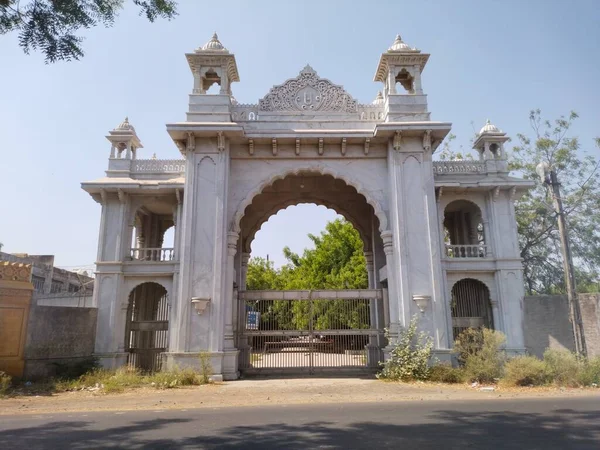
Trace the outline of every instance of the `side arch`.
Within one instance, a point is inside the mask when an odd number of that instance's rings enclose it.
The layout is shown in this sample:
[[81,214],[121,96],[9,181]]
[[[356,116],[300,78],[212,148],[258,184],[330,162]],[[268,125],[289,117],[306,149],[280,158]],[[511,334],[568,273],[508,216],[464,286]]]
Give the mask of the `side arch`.
[[322,175],[328,175],[336,179],[343,180],[347,185],[356,189],[357,193],[363,196],[368,204],[372,206],[375,215],[378,219],[380,232],[387,230],[388,226],[388,221],[387,216],[380,203],[366,190],[362,184],[346,175],[320,165],[310,165],[285,170],[272,176],[255,186],[239,204],[230,225],[230,230],[236,232],[241,232],[241,221],[245,213],[246,208],[250,205],[255,197],[263,192],[264,189],[270,186],[276,181],[291,175],[299,175],[304,172],[310,172]]
[[479,279],[468,277],[464,277],[452,284],[450,300],[453,336],[455,340],[465,329],[482,327],[494,329],[494,317],[491,296],[491,291],[488,285]]
[[124,347],[128,354],[128,364],[145,372],[152,372],[160,370],[162,361],[162,353],[168,350],[169,314],[168,290],[162,285],[154,281],[147,281],[138,284],[129,292],[126,311],[125,334]]

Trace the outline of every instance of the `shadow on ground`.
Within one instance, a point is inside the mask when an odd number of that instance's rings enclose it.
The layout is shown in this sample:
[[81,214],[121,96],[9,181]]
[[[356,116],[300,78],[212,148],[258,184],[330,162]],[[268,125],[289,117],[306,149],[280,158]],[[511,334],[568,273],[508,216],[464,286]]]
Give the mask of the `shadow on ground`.
[[448,410],[432,411],[419,419],[407,420],[405,424],[379,423],[365,421],[343,424],[336,423],[334,415],[327,421],[304,421],[293,424],[277,421],[254,427],[244,426],[219,427],[218,420],[190,418],[156,419],[127,422],[123,418],[117,426],[99,426],[93,422],[79,421],[61,421],[23,428],[0,431],[0,448],[12,449],[61,448],[79,449],[98,448],[216,448],[299,449],[318,448],[341,449],[367,448],[432,449],[465,449],[469,448],[492,449],[600,449],[600,410],[583,412],[570,409],[556,409],[543,414],[528,414],[509,412],[460,412]]

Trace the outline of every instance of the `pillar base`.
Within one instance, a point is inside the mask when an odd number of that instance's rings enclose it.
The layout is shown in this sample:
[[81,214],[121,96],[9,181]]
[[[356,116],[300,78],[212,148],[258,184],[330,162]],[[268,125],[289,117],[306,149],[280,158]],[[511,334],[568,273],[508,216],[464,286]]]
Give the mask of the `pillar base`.
[[452,364],[453,362],[454,357],[453,356],[452,349],[434,349],[432,352],[432,361],[439,363]]
[[367,367],[377,368],[380,366],[380,362],[384,360],[382,349],[376,345],[368,345],[365,347],[367,356]]
[[172,370],[176,368],[192,368],[200,373],[202,372],[201,355],[206,355],[210,364],[210,380],[216,382],[221,381],[234,380],[239,378],[238,363],[238,357],[239,351],[236,349],[220,352],[167,352],[163,353],[163,368],[167,370]]
[[97,358],[101,367],[104,369],[113,370],[126,365],[128,360],[129,353],[125,352],[115,352],[113,353],[94,353],[93,357]]

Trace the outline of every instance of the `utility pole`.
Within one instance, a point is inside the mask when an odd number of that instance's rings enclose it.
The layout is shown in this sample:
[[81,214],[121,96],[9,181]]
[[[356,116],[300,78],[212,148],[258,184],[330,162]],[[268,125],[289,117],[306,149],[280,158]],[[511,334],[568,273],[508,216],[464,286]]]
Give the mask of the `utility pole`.
[[573,330],[575,349],[577,354],[585,356],[587,355],[579,301],[577,295],[574,267],[571,252],[567,226],[558,179],[555,170],[551,168],[547,163],[543,162],[537,166],[537,171],[545,184],[550,186],[553,200],[554,208],[557,215],[559,232],[561,241],[561,249],[566,287],[569,306],[570,320]]

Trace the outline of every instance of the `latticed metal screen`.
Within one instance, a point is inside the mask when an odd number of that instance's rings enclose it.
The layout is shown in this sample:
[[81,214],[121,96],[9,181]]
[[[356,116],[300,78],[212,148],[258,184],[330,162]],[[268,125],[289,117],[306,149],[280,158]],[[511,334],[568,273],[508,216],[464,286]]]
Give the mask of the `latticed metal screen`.
[[126,347],[129,353],[128,364],[144,371],[158,371],[161,367],[161,354],[168,349],[168,298],[166,290],[160,285],[153,283],[145,283],[132,290],[127,315],[128,320],[126,338]]
[[382,332],[379,328],[379,314],[381,310],[382,295],[380,290],[361,290],[357,291],[240,291],[239,340],[238,346],[242,352],[241,369],[248,372],[259,371],[313,371],[321,369],[364,368],[377,363],[379,349],[378,340]]
[[492,328],[493,324],[492,311],[489,292],[487,286],[478,280],[470,279],[464,279],[457,282],[452,289],[452,298],[451,309],[454,340],[460,333],[469,328],[476,328],[481,327]]

